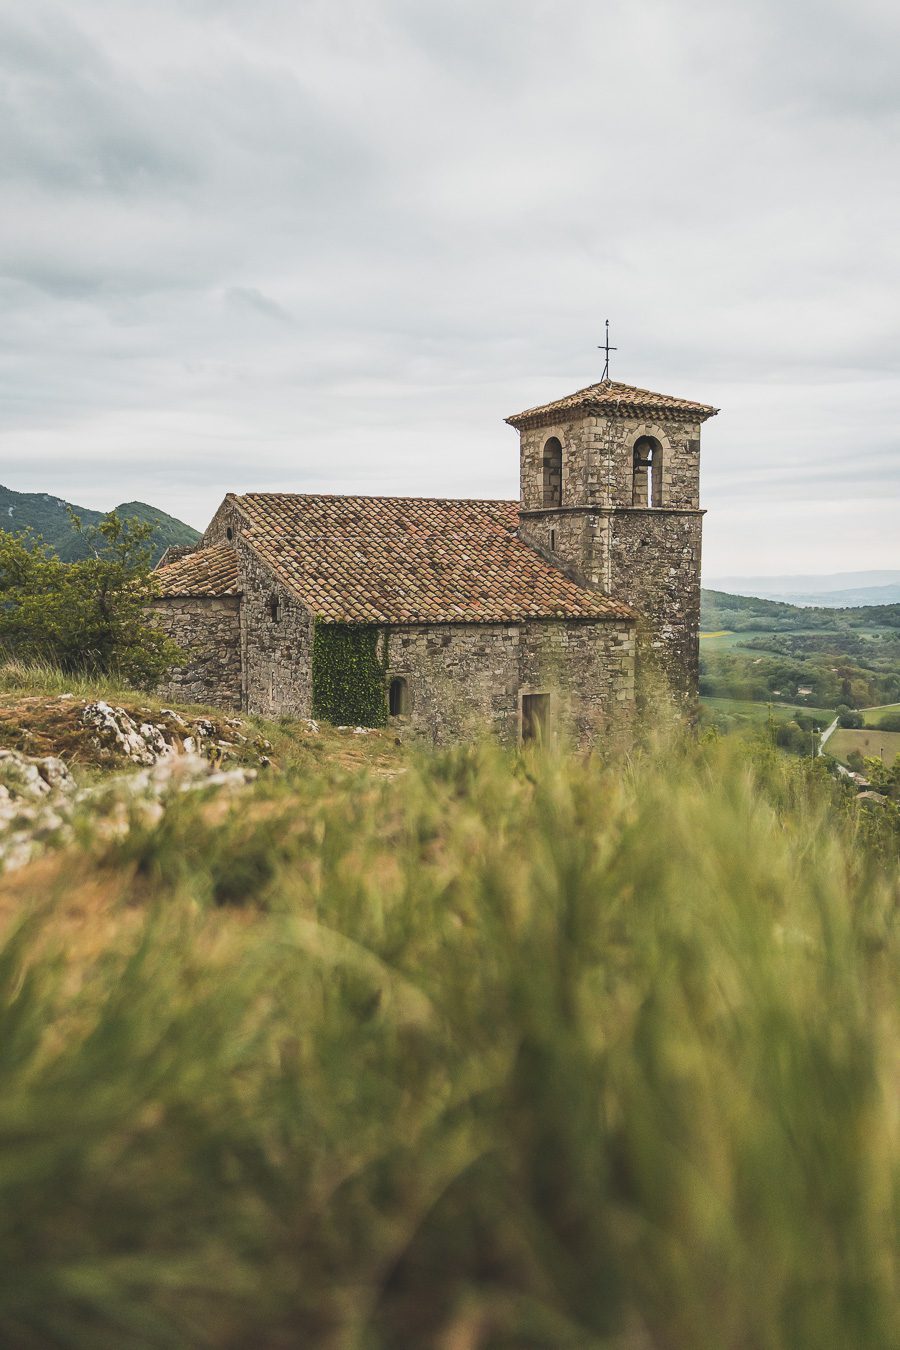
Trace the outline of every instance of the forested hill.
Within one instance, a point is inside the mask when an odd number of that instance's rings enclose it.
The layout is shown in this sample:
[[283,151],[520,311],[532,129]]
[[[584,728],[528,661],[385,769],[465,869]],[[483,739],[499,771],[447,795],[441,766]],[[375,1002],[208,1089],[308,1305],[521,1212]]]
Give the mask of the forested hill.
[[803,630],[841,631],[849,628],[882,627],[900,629],[900,603],[837,608],[797,606],[782,602],[704,589],[701,593],[701,627],[704,632],[727,630],[735,632],[788,632]]
[[[70,506],[85,524],[96,524],[105,513],[68,503],[62,499],[45,493],[22,493],[0,486],[0,527],[12,533],[19,533],[30,528],[65,561],[70,562],[85,556],[86,550],[82,541],[72,527],[68,513]],[[123,518],[137,518],[152,525],[153,561],[157,560],[170,545],[193,544],[200,536],[197,530],[160,510],[141,502],[127,502],[114,509]]]

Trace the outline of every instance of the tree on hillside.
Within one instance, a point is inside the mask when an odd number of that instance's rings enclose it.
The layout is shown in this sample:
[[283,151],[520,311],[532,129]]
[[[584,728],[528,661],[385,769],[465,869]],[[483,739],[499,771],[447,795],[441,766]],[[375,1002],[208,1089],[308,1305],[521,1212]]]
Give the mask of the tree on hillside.
[[87,545],[88,557],[70,564],[62,563],[36,535],[13,535],[0,531],[0,645],[10,654],[23,659],[47,661],[70,673],[111,674],[134,686],[148,688],[159,682],[178,655],[178,648],[151,623],[149,610],[158,588],[150,569],[152,524],[108,514],[98,524],[85,527],[72,512],[72,525]]
[[869,757],[865,759],[866,772],[872,787],[878,791],[896,799],[900,799],[900,753],[895,758],[892,765],[888,765],[881,757]]

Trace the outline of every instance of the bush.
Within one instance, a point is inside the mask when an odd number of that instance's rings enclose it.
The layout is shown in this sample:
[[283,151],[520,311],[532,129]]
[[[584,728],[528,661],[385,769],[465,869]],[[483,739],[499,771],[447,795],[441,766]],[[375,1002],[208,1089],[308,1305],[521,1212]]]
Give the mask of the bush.
[[775,725],[775,742],[780,747],[796,754],[811,754],[816,745],[816,739],[813,732],[803,729],[798,721],[790,720]]
[[864,718],[862,712],[857,709],[851,708],[845,704],[839,704],[836,709],[836,713],[839,724],[842,728],[855,729],[861,728],[864,724]]
[[160,821],[144,817],[124,840],[84,827],[82,847],[0,883],[6,930],[0,966],[0,1344],[27,1350],[337,1347],[476,1347],[820,1350],[825,1346],[885,1350],[896,1326],[897,1137],[894,1081],[900,1024],[896,838],[889,814],[858,811],[818,762],[792,762],[762,744],[747,758],[725,742],[614,764],[464,749],[410,766],[395,778],[306,773],[292,783],[262,782],[230,802],[178,793]]
[[0,532],[0,646],[16,660],[56,667],[65,673],[110,676],[134,687],[154,687],[179,655],[177,647],[150,622],[148,610],[158,590],[150,569],[152,524],[123,520],[111,513],[96,526],[84,529],[73,514],[73,523],[91,550],[88,558],[65,565],[38,538]]
[[882,714],[874,724],[878,729],[885,731],[891,731],[895,732],[900,731],[900,711]]

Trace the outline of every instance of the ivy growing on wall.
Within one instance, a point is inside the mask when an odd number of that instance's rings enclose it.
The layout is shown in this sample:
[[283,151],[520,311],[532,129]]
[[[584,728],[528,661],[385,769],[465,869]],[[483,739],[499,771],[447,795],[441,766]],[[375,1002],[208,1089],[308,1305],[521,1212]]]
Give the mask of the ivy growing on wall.
[[387,708],[385,687],[386,669],[384,661],[378,654],[378,629],[366,627],[316,623],[313,638],[312,672],[313,688],[313,715],[338,725],[385,726],[387,718]]

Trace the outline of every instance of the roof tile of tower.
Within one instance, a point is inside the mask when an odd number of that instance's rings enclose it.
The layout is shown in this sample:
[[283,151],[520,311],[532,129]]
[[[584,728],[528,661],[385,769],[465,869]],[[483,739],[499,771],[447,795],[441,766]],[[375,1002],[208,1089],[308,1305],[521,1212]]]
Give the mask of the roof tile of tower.
[[668,417],[701,421],[716,415],[718,409],[712,406],[650,391],[609,380],[604,380],[567,396],[508,417],[505,422],[519,429],[547,424],[560,419],[559,415],[597,413],[609,416],[631,417],[654,413]]
[[634,613],[626,606],[573,581],[518,537],[519,506],[513,501],[436,499],[254,493],[228,497],[243,519],[241,535],[276,575],[321,621],[332,623],[499,623],[551,618],[600,620],[631,619]]

